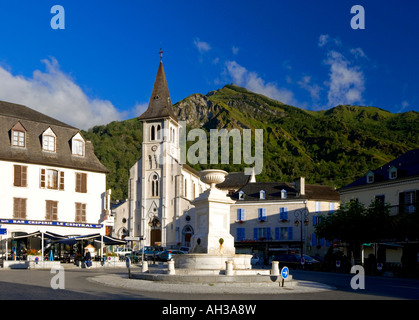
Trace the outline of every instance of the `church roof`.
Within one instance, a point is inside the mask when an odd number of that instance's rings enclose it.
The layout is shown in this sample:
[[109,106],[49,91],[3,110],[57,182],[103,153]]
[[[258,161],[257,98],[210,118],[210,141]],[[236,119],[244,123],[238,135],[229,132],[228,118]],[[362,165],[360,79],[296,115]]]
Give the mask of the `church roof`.
[[143,121],[161,118],[165,118],[169,117],[177,122],[177,119],[172,109],[172,105],[169,92],[165,74],[162,61],[160,62],[157,73],[152,92],[147,110],[143,114],[138,117],[139,120]]

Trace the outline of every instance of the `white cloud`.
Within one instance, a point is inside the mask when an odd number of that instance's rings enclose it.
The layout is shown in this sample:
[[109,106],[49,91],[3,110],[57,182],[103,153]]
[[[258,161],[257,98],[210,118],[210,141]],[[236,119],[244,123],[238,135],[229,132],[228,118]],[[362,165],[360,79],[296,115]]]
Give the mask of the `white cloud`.
[[136,104],[132,113],[137,117],[141,115],[146,111],[148,107],[148,103],[146,102],[142,102],[144,103],[138,103]]
[[211,51],[211,47],[208,42],[200,41],[199,37],[194,40],[194,44],[198,50],[201,54],[209,51],[210,49]]
[[289,90],[284,88],[278,88],[276,84],[270,82],[266,83],[257,73],[248,71],[246,68],[240,65],[235,61],[227,61],[226,66],[228,74],[232,79],[234,83],[247,89],[254,92],[262,94],[268,97],[273,99],[278,100],[286,104],[294,105],[294,106],[298,104],[294,97],[293,93]]
[[368,58],[364,51],[360,48],[352,48],[351,50],[350,48],[350,53],[356,57],[354,58]]
[[364,75],[359,66],[351,66],[351,63],[340,53],[336,51],[328,51],[328,57],[325,61],[326,64],[330,66],[329,79],[327,83],[329,89],[328,94],[328,106],[333,107],[340,104],[346,104],[363,103],[362,94],[365,89],[364,85],[365,81]]
[[322,47],[329,41],[330,37],[330,36],[326,34],[324,35],[320,35],[318,43],[319,48],[320,47]]
[[341,46],[342,44],[341,40],[338,38],[333,38],[329,36],[331,35],[325,34],[319,36],[318,45],[320,47],[324,47],[325,45],[330,43],[335,45],[337,46]]
[[34,70],[32,78],[27,78],[18,75],[14,75],[3,67],[0,67],[0,99],[11,102],[25,105],[40,112],[81,129],[87,129],[95,125],[104,124],[117,120],[121,120],[124,114],[118,111],[110,101],[92,98],[89,98],[70,76],[61,71],[55,57],[41,61],[46,65],[46,71]]
[[311,77],[309,76],[305,76],[297,83],[301,86],[300,87],[306,90],[310,93],[311,98],[313,101],[317,101],[320,100],[320,92],[322,89],[319,85],[315,84],[311,84]]

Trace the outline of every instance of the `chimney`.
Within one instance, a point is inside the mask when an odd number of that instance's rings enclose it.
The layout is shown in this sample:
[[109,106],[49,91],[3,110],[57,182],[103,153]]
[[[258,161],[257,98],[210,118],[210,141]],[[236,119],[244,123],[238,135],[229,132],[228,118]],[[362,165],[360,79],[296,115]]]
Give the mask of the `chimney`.
[[250,179],[249,178],[249,183],[255,183],[256,181],[255,173],[254,168],[253,166],[252,171],[252,173]]
[[299,192],[300,196],[304,196],[305,194],[305,177],[299,177],[295,182],[295,184],[297,192]]

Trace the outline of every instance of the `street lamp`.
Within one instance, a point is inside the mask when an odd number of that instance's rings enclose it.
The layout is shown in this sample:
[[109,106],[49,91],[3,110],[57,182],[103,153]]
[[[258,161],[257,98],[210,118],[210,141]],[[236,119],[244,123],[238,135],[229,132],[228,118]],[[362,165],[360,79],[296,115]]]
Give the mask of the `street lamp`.
[[294,223],[296,227],[300,226],[300,237],[301,245],[300,243],[301,248],[300,251],[301,255],[301,259],[303,259],[303,224],[306,226],[308,226],[309,222],[308,218],[309,212],[306,206],[305,208],[296,210],[294,212],[294,216],[295,218]]

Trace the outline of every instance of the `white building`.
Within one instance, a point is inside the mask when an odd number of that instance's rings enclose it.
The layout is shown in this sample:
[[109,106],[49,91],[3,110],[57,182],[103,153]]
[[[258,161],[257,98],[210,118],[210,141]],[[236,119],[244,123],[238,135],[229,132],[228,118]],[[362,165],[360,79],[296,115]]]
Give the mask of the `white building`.
[[104,229],[101,223],[106,213],[106,175],[108,171],[99,161],[94,154],[92,144],[85,140],[78,129],[33,110],[25,106],[0,101],[0,201],[2,208],[0,215],[0,222],[1,228],[6,229],[7,233],[1,236],[9,240],[15,237],[40,231],[46,231],[60,235],[84,235],[96,233],[104,234]]

